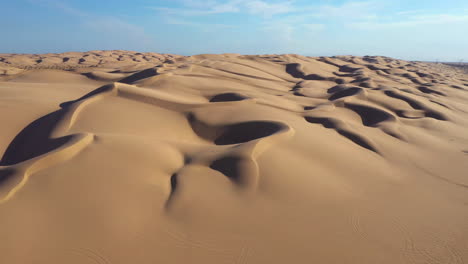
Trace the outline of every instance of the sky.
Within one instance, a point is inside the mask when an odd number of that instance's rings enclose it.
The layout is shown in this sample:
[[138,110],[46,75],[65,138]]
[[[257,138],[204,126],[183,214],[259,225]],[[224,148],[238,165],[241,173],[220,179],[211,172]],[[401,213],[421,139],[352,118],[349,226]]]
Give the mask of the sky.
[[379,55],[411,60],[440,61],[468,61],[468,0],[282,0],[112,0],[0,0],[0,53],[54,53],[70,51],[111,50],[115,49],[188,55],[210,53],[271,54],[285,54],[294,53],[311,56],[356,55]]

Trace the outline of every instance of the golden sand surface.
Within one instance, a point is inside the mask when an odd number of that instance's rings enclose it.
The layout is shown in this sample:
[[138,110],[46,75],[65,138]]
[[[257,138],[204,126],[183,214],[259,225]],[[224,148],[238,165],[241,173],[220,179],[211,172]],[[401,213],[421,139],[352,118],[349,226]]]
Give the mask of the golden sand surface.
[[158,263],[225,264],[344,263],[368,264],[427,263],[460,264],[468,262],[468,76],[459,69],[441,64],[405,61],[384,57],[364,56],[308,57],[296,55],[261,55],[251,56],[235,54],[184,56],[123,51],[92,51],[34,55],[0,53],[0,263],[93,263],[98,264]]

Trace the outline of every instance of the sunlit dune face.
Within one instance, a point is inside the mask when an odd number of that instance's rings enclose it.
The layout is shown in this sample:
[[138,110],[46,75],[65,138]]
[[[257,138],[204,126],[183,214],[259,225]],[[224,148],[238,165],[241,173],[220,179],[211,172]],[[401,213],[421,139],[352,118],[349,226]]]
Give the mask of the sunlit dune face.
[[[464,239],[468,231],[466,205],[468,136],[467,127],[468,76],[446,65],[403,61],[384,57],[307,57],[296,55],[243,56],[234,54],[184,57],[119,51],[114,53],[67,54],[41,61],[55,64],[53,69],[38,68],[39,62],[25,55],[16,59],[31,67],[15,68],[10,64],[0,83],[0,123],[5,126],[0,132],[0,233],[4,239],[0,243],[0,258],[12,263],[287,263],[427,263],[431,262],[462,263],[466,259]],[[98,63],[81,67],[86,61]]]

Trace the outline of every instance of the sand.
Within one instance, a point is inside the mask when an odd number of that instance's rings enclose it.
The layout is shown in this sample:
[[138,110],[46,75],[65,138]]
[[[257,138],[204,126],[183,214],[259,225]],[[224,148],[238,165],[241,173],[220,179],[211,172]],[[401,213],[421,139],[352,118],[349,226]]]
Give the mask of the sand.
[[468,77],[461,69],[440,64],[402,61],[385,57],[307,57],[296,55],[274,55],[246,56],[237,54],[182,56],[121,51],[95,51],[84,53],[45,54],[39,55],[0,54],[0,263],[98,263],[102,264],[147,263],[259,264],[292,263],[412,263],[468,263]]

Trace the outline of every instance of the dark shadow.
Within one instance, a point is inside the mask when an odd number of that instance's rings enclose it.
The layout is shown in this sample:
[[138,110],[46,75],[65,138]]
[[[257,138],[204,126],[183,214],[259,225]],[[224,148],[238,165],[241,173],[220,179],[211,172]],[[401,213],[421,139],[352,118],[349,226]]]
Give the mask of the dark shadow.
[[169,195],[165,204],[165,208],[168,209],[171,205],[173,202],[174,197],[177,190],[178,180],[178,175],[179,174],[175,173],[171,175],[170,180],[170,191]]
[[335,129],[336,128],[336,124],[329,118],[312,117],[306,116],[305,119],[307,122],[316,124],[320,124],[324,127],[327,128],[331,128]]
[[114,86],[112,85],[105,85],[103,86],[98,88],[94,90],[75,100],[70,101],[66,102],[60,104],[60,107],[64,108],[68,107],[72,104],[82,100],[84,100],[100,93],[101,93],[112,90]]
[[[360,87],[369,88],[373,88],[375,86],[372,82],[368,81],[366,81],[359,84]],[[380,88],[375,88],[378,89]]]
[[388,96],[405,101],[406,102],[413,108],[418,110],[422,110],[423,109],[422,105],[414,100],[396,93],[392,91],[384,91],[384,93]]
[[383,111],[376,108],[367,106],[351,104],[346,104],[345,106],[350,109],[352,110],[360,116],[363,124],[366,126],[373,126],[381,122],[392,119],[394,117],[393,116]]
[[360,74],[352,73],[345,73],[333,72],[334,75],[340,77],[355,77]]
[[291,63],[286,65],[286,72],[291,75],[291,76],[295,78],[299,78],[303,79],[305,77],[303,72],[299,70],[300,64],[296,63]]
[[432,77],[430,75],[425,73],[419,72],[415,72],[418,76],[423,78],[428,77]]
[[312,74],[306,75],[299,69],[300,65],[301,64],[295,63],[291,63],[286,65],[286,72],[292,76],[292,77],[307,80],[324,80],[328,79],[324,77],[316,74]]
[[419,90],[424,93],[429,94],[435,94],[443,96],[445,96],[445,94],[441,92],[428,88],[424,86],[420,86],[419,88],[418,86],[418,90]]
[[431,110],[426,109],[423,105],[414,100],[404,96],[398,94],[392,91],[385,91],[384,93],[389,96],[392,97],[402,100],[406,102],[412,107],[415,109],[420,110],[424,110],[425,112],[425,116],[439,120],[445,121],[448,120],[444,115]]
[[250,121],[252,122],[247,122],[230,125],[227,126],[222,129],[222,134],[215,139],[215,144],[220,145],[226,145],[243,143],[265,137],[269,136],[278,132],[284,127],[276,123],[263,121]]
[[334,93],[345,90],[346,89],[348,89],[347,86],[339,84],[339,85],[334,86],[328,89],[327,92],[327,93],[332,94],[330,93]]
[[102,92],[113,88],[113,85],[107,85],[94,90],[78,99],[71,101],[62,103],[60,109],[36,119],[19,132],[6,149],[0,161],[0,166],[8,166],[32,159],[59,148],[69,142],[73,137],[73,135],[69,135],[56,138],[52,138],[51,136],[54,130],[68,112],[71,104],[85,99]]
[[372,79],[368,77],[357,76],[355,79],[356,80],[351,81],[351,83],[358,83],[365,82],[373,80]]
[[241,173],[239,168],[239,164],[242,160],[242,158],[233,156],[228,156],[230,157],[224,157],[213,162],[210,166],[211,169],[219,171],[231,180],[237,183],[240,183],[241,179]]
[[202,138],[203,138],[210,141],[215,139],[219,129],[217,127],[208,125],[205,123],[197,119],[195,115],[191,112],[190,112],[186,114],[186,118],[195,134]]
[[13,176],[15,171],[12,169],[6,168],[8,169],[1,169],[0,172],[0,187],[3,183],[4,184]]
[[451,108],[446,105],[440,102],[438,102],[434,100],[430,100],[430,102],[434,103],[441,106],[446,108],[449,109]]
[[220,94],[213,96],[210,100],[210,102],[222,102],[235,101],[239,101],[247,99],[248,98],[244,96],[237,93],[222,93],[224,94]]
[[431,111],[427,111],[429,112],[426,112],[425,116],[428,117],[443,121],[449,120],[445,117],[445,116],[439,113]]
[[303,81],[299,81],[301,82],[296,83],[294,87],[292,87],[290,91],[299,91],[302,87],[301,85]]
[[311,74],[307,75],[303,78],[306,80],[326,80],[328,79],[324,77],[316,74]]
[[376,108],[367,106],[351,104],[347,103],[345,106],[350,109],[357,113],[361,118],[362,121],[365,126],[373,126],[381,122],[392,119],[394,117],[393,116],[383,111]]
[[310,123],[317,124],[319,124],[326,128],[331,129],[333,129],[342,136],[346,138],[356,144],[362,147],[377,153],[379,152],[372,146],[362,137],[354,133],[341,129],[337,128],[337,124],[333,120],[329,118],[313,117],[305,117],[305,120]]
[[335,93],[327,100],[331,101],[336,100],[341,98],[355,95],[362,91],[362,89],[360,88],[349,88]]
[[49,138],[58,123],[62,119],[65,114],[65,110],[61,109],[46,115],[32,122],[26,127],[15,137],[6,150],[0,162],[0,166],[7,166],[15,164],[37,157],[60,147],[67,143],[73,136],[66,136],[58,138]]
[[340,84],[344,84],[346,81],[344,79],[340,78],[336,78],[335,81],[335,83]]
[[367,67],[371,70],[377,71],[378,70],[382,70],[382,68],[381,67],[377,67],[377,66],[370,64],[372,65],[367,65]]
[[345,72],[350,73],[360,70],[364,69],[362,68],[364,67],[353,67],[349,65],[344,65],[339,68],[340,73],[341,72]]
[[352,133],[348,131],[342,130],[337,130],[338,133],[343,136],[350,140],[356,144],[371,151],[378,153],[378,151],[372,146],[368,143],[360,136],[356,134]]
[[140,71],[127,77],[126,77],[119,81],[119,82],[127,84],[131,84],[135,82],[140,80],[158,75],[157,70],[154,68],[150,68],[142,71]]
[[[466,90],[462,87],[457,85],[452,85],[449,87],[454,88],[460,90]],[[468,84],[463,84],[466,86],[468,86]]]
[[92,72],[88,72],[86,73],[82,73],[80,74],[88,78],[93,80],[97,80],[96,76],[91,73]]

